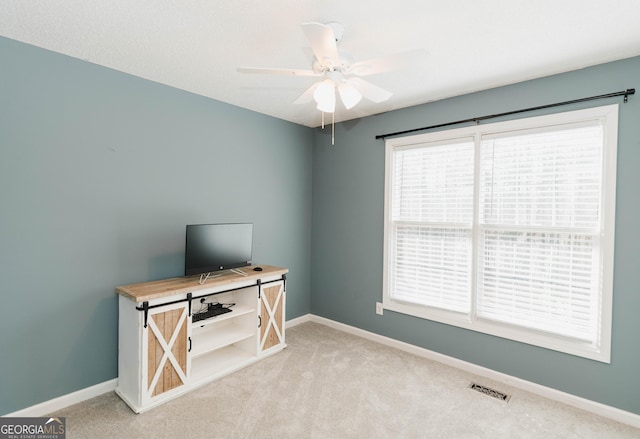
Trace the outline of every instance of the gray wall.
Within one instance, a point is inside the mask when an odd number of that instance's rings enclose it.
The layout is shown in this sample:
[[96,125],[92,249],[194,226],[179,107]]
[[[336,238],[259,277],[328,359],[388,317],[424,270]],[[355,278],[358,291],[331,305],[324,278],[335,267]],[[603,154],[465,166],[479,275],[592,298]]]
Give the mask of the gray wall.
[[117,377],[117,297],[113,290],[118,285],[183,275],[184,229],[187,223],[226,222],[254,222],[254,262],[289,267],[287,314],[288,320],[310,312],[311,175],[313,131],[305,128],[0,37],[0,357],[0,414],[5,414]]
[[[0,295],[0,414],[8,413],[117,377],[117,306],[114,286],[182,275],[185,223],[254,221],[254,261],[289,267],[287,319],[310,312],[538,383],[640,414],[636,375],[640,367],[640,320],[635,315],[640,306],[640,233],[638,229],[640,173],[640,96],[631,96],[629,104],[621,105],[620,117],[612,363],[608,365],[391,312],[375,316],[375,302],[381,300],[384,161],[384,143],[373,138],[377,134],[636,87],[640,72],[640,57],[349,122],[336,126],[336,146],[330,146],[329,130],[311,130],[0,37]],[[621,101],[617,99],[565,108],[570,109]]]
[[[375,140],[375,135],[602,94],[640,86],[640,57],[626,60],[450,99],[341,124],[336,127],[336,146],[330,146],[330,130],[316,130],[313,160],[313,237],[311,310],[314,314],[419,346],[514,376],[632,412],[640,414],[640,401],[637,377],[640,366],[640,319],[637,315],[640,305],[640,231],[638,219],[640,212],[640,95],[632,96],[625,105],[621,98],[592,102],[543,112],[562,111],[620,102],[613,320],[612,362],[605,364],[388,311],[382,316],[375,315],[375,302],[382,299],[384,170],[384,141]],[[544,113],[538,112],[518,116],[525,117]]]

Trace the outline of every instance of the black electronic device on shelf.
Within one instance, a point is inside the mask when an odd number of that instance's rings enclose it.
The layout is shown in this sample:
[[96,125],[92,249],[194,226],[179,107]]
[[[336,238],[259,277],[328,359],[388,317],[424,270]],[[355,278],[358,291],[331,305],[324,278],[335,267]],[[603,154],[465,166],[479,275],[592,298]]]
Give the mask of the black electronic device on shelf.
[[197,312],[192,315],[192,322],[196,322],[210,318],[215,317],[222,314],[227,313],[232,311],[231,308],[226,307],[221,304],[217,303],[209,303],[205,311]]

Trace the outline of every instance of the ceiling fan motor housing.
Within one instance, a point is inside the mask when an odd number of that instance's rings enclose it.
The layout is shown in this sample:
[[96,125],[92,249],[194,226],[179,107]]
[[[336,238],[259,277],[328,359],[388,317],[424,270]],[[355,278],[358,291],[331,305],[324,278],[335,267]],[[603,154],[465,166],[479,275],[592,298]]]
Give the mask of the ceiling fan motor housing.
[[315,56],[312,66],[312,70],[316,73],[324,73],[330,71],[338,71],[343,72],[347,70],[353,63],[353,57],[348,53],[342,50],[338,50],[338,59],[325,60],[321,63]]

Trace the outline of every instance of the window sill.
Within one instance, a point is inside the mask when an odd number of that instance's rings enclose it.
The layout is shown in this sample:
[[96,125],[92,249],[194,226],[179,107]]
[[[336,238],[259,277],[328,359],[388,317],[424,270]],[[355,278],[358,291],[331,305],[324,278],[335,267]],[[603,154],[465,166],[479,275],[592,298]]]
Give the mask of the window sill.
[[610,346],[598,346],[582,340],[573,339],[535,330],[531,330],[507,324],[481,319],[472,319],[469,314],[456,313],[414,304],[390,300],[386,298],[383,301],[383,309],[461,328],[514,341],[573,355],[605,363],[610,363]]

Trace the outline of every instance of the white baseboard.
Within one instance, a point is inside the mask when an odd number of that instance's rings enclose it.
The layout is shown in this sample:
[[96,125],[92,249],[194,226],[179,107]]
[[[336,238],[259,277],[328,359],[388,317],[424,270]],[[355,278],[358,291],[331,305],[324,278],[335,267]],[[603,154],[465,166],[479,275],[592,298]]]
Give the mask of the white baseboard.
[[61,396],[15,412],[4,415],[2,417],[39,417],[53,413],[64,408],[84,401],[108,392],[114,391],[117,385],[118,379],[117,378],[65,395]]
[[[308,314],[286,322],[286,328],[290,328],[302,323],[311,321],[376,342],[471,373],[491,379],[495,381],[557,401],[640,429],[640,415],[629,412],[518,378],[432,351],[416,346],[315,315]],[[3,416],[10,417],[37,417],[52,413],[69,406],[115,390],[117,383],[117,378],[26,408]]]
[[294,319],[288,320],[285,323],[285,329],[287,329],[298,325],[302,323],[308,322],[312,320],[312,316],[311,314],[307,314],[305,315],[304,315]]
[[640,429],[640,415],[583,398],[518,378],[426,349],[354,327],[315,315],[310,315],[309,320],[318,323],[385,345],[474,374],[556,401],[629,425]]

